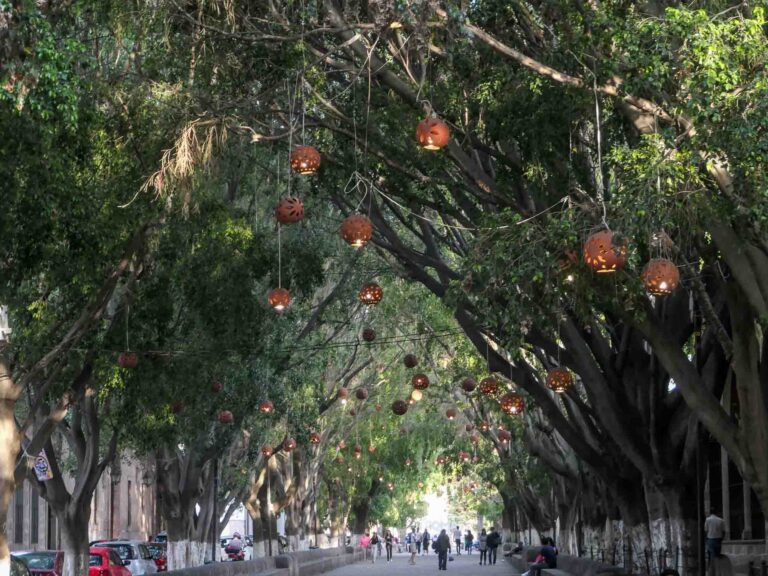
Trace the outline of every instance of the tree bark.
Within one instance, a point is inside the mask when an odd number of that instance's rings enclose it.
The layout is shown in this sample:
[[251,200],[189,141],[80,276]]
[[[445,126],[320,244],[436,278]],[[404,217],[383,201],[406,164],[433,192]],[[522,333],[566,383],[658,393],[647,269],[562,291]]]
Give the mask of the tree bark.
[[63,576],[87,576],[89,569],[89,549],[88,528],[91,512],[91,501],[81,501],[73,502],[62,508],[53,508],[61,531],[61,545],[64,553]]
[[10,570],[10,553],[7,538],[7,520],[8,508],[15,489],[14,471],[17,458],[21,448],[21,437],[18,430],[14,414],[17,401],[21,391],[16,385],[13,379],[9,364],[5,357],[0,357],[0,446],[3,446],[0,450],[0,574],[8,574]]

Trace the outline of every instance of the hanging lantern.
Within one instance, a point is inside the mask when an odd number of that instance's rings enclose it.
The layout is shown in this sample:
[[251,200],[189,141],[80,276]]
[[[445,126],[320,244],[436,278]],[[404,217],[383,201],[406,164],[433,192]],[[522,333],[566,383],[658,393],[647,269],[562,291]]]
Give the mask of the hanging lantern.
[[268,444],[265,444],[261,446],[261,454],[265,457],[267,458],[271,456],[273,452],[273,448]]
[[414,389],[419,390],[426,390],[429,386],[429,381],[428,377],[424,374],[418,373],[420,374],[415,374],[412,378],[412,385]]
[[232,412],[228,410],[221,410],[218,415],[218,421],[222,424],[229,424],[233,422],[234,418]]
[[276,288],[271,291],[268,296],[268,303],[276,312],[283,312],[289,305],[291,300],[289,291],[283,288]]
[[627,248],[625,244],[618,244],[614,242],[614,233],[609,230],[603,230],[589,236],[583,247],[583,254],[586,264],[599,273],[612,273],[622,268],[626,261]]
[[270,413],[274,410],[274,406],[272,402],[268,400],[265,400],[261,402],[259,406],[259,410],[263,413]]
[[474,425],[470,423],[467,423],[465,426],[465,430],[468,432],[470,432],[474,429]]
[[344,459],[343,455],[340,454],[336,456],[335,461],[340,464],[344,463]]
[[289,437],[284,441],[282,449],[286,452],[290,452],[296,448],[297,447],[297,443],[295,439]]
[[484,420],[479,425],[479,429],[484,432],[487,432],[490,428],[490,426],[488,422]]
[[472,459],[473,463],[479,463],[481,459],[479,455],[474,455]]
[[479,442],[480,438],[480,436],[476,433],[474,433],[470,435],[470,439],[471,443],[476,444]]
[[364,401],[369,397],[369,393],[367,389],[365,388],[360,388],[356,390],[355,394],[357,399],[363,401]]
[[387,483],[387,487],[389,491],[393,491],[394,489],[394,483],[390,481],[388,482]]
[[510,441],[512,437],[511,433],[505,430],[501,430],[498,434],[499,439],[502,443],[506,443]]
[[416,367],[418,363],[418,361],[417,357],[413,354],[409,354],[405,355],[403,360],[405,367],[410,369]]
[[378,284],[371,282],[364,285],[359,292],[358,297],[359,301],[365,305],[371,306],[377,304],[382,300],[383,294],[383,290]]
[[497,394],[499,387],[499,383],[494,377],[488,377],[483,379],[480,383],[479,388],[481,393],[486,396],[492,396]]
[[365,328],[362,332],[362,339],[366,342],[373,342],[376,338],[376,333],[374,329],[370,328]]
[[352,409],[350,409],[349,412],[350,416],[354,417],[356,414],[356,412],[354,408]]
[[411,399],[413,402],[417,402],[421,401],[423,397],[423,393],[419,390],[418,389],[414,389],[411,393]]
[[338,444],[337,447],[340,450],[342,450],[346,448],[346,445],[345,440],[342,439]]
[[510,392],[503,395],[499,402],[501,406],[502,411],[509,415],[517,415],[522,413],[524,408],[524,399],[521,395],[514,392]]
[[471,393],[477,388],[477,382],[473,378],[469,377],[463,380],[461,384],[462,389],[467,393]]
[[315,445],[320,444],[321,440],[321,435],[317,432],[314,431],[310,433],[309,438],[309,443]]
[[452,408],[450,408],[446,410],[446,416],[449,421],[455,420],[457,413],[456,409]]
[[376,412],[381,412],[382,408],[382,405],[378,404],[375,407]]
[[338,390],[337,394],[337,398],[338,398],[342,405],[345,405],[347,401],[349,394],[349,392],[347,388],[343,387]]
[[392,410],[395,415],[401,416],[407,413],[408,405],[405,401],[401,400],[395,400],[392,404]]
[[373,226],[369,218],[363,215],[357,214],[353,214],[344,219],[340,228],[340,232],[342,239],[354,248],[359,248],[363,247],[371,240],[373,231]]
[[470,459],[470,455],[468,452],[464,451],[460,451],[458,455],[460,461],[466,461]]
[[134,352],[127,351],[119,354],[118,359],[118,364],[121,368],[126,369],[132,369],[136,368],[138,361],[138,355]]
[[277,220],[280,224],[287,225],[301,221],[304,217],[304,206],[300,199],[296,197],[285,197],[280,200],[277,206],[275,215]]
[[417,127],[416,136],[418,142],[420,146],[427,150],[438,150],[447,145],[450,139],[450,129],[446,123],[436,117],[428,117],[420,122]]
[[436,464],[440,465],[444,465],[446,462],[446,457],[441,455],[436,458]]
[[565,393],[568,390],[573,386],[573,378],[569,370],[561,367],[557,367],[548,371],[546,378],[546,384],[550,389],[559,394]]
[[376,448],[377,447],[373,444],[370,444],[368,448],[369,453],[371,453],[375,452]]
[[178,414],[184,411],[185,405],[183,401],[177,401],[171,406],[171,410],[173,414]]
[[670,294],[675,291],[679,283],[680,277],[679,270],[675,263],[668,259],[652,259],[646,265],[643,270],[641,275],[646,291],[656,296],[665,296]]
[[355,459],[360,459],[362,455],[362,447],[359,445],[355,445],[353,450],[354,454]]
[[424,483],[421,481],[418,482],[418,487],[421,489],[425,488],[424,487]]
[[220,393],[223,388],[223,386],[221,382],[216,381],[211,384],[211,389],[212,393]]
[[406,466],[410,466],[412,464],[412,460],[410,458],[406,458],[405,463]]
[[295,147],[292,151],[290,157],[290,164],[292,169],[302,175],[311,175],[315,173],[320,166],[321,162],[321,155],[314,147],[306,145],[301,145]]

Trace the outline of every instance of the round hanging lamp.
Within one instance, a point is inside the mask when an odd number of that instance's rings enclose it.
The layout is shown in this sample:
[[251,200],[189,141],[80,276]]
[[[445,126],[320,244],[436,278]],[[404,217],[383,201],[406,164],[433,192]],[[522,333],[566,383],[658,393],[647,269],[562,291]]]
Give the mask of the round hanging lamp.
[[354,452],[354,456],[356,459],[360,459],[362,455],[362,450],[363,452],[362,446],[358,445],[355,445],[353,451]]
[[465,430],[468,432],[472,432],[474,429],[474,425],[470,423],[467,423],[465,426]]
[[344,439],[343,439],[341,440],[340,440],[337,446],[338,450],[342,450],[346,448],[346,443]]
[[281,199],[277,206],[275,214],[277,220],[280,224],[289,225],[301,221],[304,217],[304,206],[299,198],[290,196]]
[[573,386],[573,378],[569,370],[561,367],[557,367],[548,371],[546,378],[546,384],[550,389],[559,394],[563,394]]
[[371,453],[375,452],[376,448],[377,447],[373,444],[370,444],[368,448],[369,453]]
[[615,272],[623,267],[626,261],[627,248],[625,244],[617,242],[617,239],[612,231],[608,230],[604,230],[590,235],[584,245],[583,250],[584,260],[588,266],[598,273],[611,273]]
[[290,304],[291,299],[289,291],[284,288],[275,288],[268,294],[268,304],[276,311],[280,313],[284,311]]
[[427,150],[438,150],[446,146],[450,139],[450,130],[447,124],[443,121],[436,117],[428,117],[420,122],[417,127],[416,134],[417,141],[421,147]]
[[376,282],[371,282],[363,285],[358,294],[359,301],[365,305],[372,306],[377,304],[383,299],[383,290]]
[[269,444],[265,444],[261,446],[261,454],[265,457],[270,457],[273,453],[273,449]]
[[457,412],[455,408],[450,408],[446,410],[446,418],[450,421],[454,420],[457,416]]
[[223,388],[222,382],[216,381],[212,383],[211,388],[212,393],[220,393]]
[[462,461],[466,461],[470,459],[470,455],[468,452],[464,451],[459,451],[458,456],[459,460]]
[[314,431],[310,433],[309,438],[309,443],[315,445],[320,444],[321,440],[321,437],[319,433],[315,431]]
[[665,296],[670,294],[675,291],[679,283],[680,277],[679,270],[675,263],[668,259],[653,259],[648,262],[644,268],[641,275],[646,291],[656,296]]
[[410,396],[413,401],[414,402],[418,402],[422,400],[423,396],[423,394],[421,390],[417,389],[413,389]]
[[290,155],[290,164],[292,169],[296,172],[302,175],[310,175],[315,173],[320,166],[321,162],[321,155],[314,147],[306,145],[299,145],[294,148]]
[[411,382],[414,389],[419,390],[426,390],[429,386],[429,378],[424,374],[419,373],[414,375]]
[[338,390],[337,395],[337,399],[339,399],[342,404],[342,405],[346,404],[349,394],[349,392],[347,388],[343,387]]
[[480,438],[478,434],[476,433],[472,433],[470,436],[470,442],[474,444],[476,444],[479,442]]
[[467,377],[462,381],[461,386],[465,393],[469,393],[473,392],[477,388],[477,383],[472,377]]
[[483,420],[478,426],[481,431],[486,432],[490,429],[490,425],[489,425],[488,421]]
[[358,400],[365,401],[369,397],[369,393],[367,389],[365,388],[358,388],[355,392],[356,397]]
[[509,415],[518,415],[522,413],[524,409],[524,399],[521,395],[514,392],[508,392],[501,397],[499,401],[502,411]]
[[274,410],[274,406],[272,402],[269,400],[265,400],[260,403],[259,408],[261,412],[266,414],[270,413]]
[[410,369],[416,367],[418,363],[418,360],[416,356],[412,354],[406,354],[403,360],[405,367]]
[[134,352],[127,351],[119,354],[118,359],[118,364],[121,368],[126,369],[132,369],[136,368],[138,361],[138,355]]
[[222,424],[229,424],[233,422],[234,418],[232,412],[228,410],[221,410],[218,415],[218,421]]
[[371,240],[373,232],[373,226],[369,218],[363,215],[358,214],[354,214],[347,217],[342,223],[340,229],[340,234],[344,241],[354,248],[362,248]]
[[362,337],[363,341],[368,342],[373,342],[376,338],[376,333],[374,329],[370,328],[365,328],[362,332]]
[[410,466],[412,464],[412,460],[410,458],[406,458],[405,463],[406,466]]
[[392,410],[395,415],[401,416],[407,413],[408,409],[408,403],[402,400],[395,400],[392,404]]
[[509,442],[510,441],[512,436],[511,433],[505,430],[501,430],[500,432],[499,430],[498,436],[499,440],[503,443]]
[[296,439],[288,437],[283,443],[282,449],[286,452],[290,452],[294,450],[297,446],[297,444]]
[[491,377],[487,377],[480,381],[479,388],[481,393],[486,396],[492,396],[497,394],[499,387],[499,383],[495,378]]
[[375,407],[376,412],[381,412],[382,408],[382,406],[381,404],[377,404]]

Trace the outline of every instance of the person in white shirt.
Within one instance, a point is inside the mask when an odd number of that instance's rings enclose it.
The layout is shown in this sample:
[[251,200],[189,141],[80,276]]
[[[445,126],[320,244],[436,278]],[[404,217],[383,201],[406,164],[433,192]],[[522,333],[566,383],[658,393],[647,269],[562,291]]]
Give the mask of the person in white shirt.
[[461,545],[463,534],[461,529],[457,525],[453,533],[454,539],[456,546],[457,555],[461,555]]
[[722,541],[725,534],[725,521],[717,515],[713,507],[705,521],[706,543],[707,555],[710,560],[720,557]]

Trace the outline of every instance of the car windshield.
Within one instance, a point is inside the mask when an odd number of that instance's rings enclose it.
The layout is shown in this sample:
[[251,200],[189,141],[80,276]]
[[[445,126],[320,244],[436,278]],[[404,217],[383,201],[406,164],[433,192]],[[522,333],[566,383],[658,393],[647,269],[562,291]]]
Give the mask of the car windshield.
[[10,576],[29,576],[29,571],[23,561],[15,556],[11,556],[11,567]]
[[113,549],[117,552],[121,559],[122,560],[126,560],[133,559],[134,557],[132,546],[128,544],[110,543],[103,545]]
[[102,556],[98,554],[90,554],[89,562],[89,566],[97,566],[97,567],[102,565]]
[[50,570],[54,568],[56,552],[33,552],[31,553],[17,555],[27,566],[30,570]]

